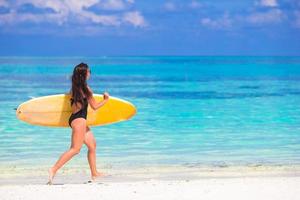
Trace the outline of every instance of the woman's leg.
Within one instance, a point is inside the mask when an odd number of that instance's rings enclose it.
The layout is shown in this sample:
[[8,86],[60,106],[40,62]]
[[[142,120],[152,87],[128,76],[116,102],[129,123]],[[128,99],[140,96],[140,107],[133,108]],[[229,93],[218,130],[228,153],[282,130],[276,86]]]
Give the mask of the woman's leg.
[[72,133],[71,146],[69,150],[62,154],[58,160],[53,167],[49,169],[49,182],[51,185],[52,181],[52,180],[57,171],[68,161],[75,155],[79,153],[81,148],[84,141],[84,137],[86,130],[86,120],[82,118],[78,118],[78,119],[73,120],[71,126],[72,124]]
[[92,132],[88,126],[86,129],[86,131],[87,131],[85,135],[84,143],[85,143],[88,149],[88,151],[87,156],[91,172],[91,176],[93,180],[94,179],[98,176],[104,175],[103,174],[97,171],[96,162],[96,141]]

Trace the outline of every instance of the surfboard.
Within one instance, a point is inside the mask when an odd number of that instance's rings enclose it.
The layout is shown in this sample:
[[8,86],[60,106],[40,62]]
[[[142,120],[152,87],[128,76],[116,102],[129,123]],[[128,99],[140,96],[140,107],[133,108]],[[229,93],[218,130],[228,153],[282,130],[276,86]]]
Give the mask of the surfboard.
[[[49,126],[54,127],[67,127],[69,126],[68,122],[69,118],[72,113],[70,102],[71,94],[59,94],[55,95],[52,95],[34,98],[23,103],[18,106],[16,113],[17,118],[23,121],[33,125]],[[136,114],[136,110],[135,106],[131,103],[125,100],[115,97],[110,96],[108,102],[98,109],[94,111],[88,104],[87,125],[90,126],[101,126],[123,121],[129,119]],[[93,94],[96,101],[99,102],[103,100],[103,95],[97,94]]]

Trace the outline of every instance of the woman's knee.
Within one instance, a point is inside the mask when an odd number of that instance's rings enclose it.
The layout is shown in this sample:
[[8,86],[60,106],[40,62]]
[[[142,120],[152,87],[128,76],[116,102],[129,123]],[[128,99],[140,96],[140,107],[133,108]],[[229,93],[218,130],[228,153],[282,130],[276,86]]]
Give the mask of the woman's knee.
[[96,151],[96,145],[90,145],[88,148],[89,151],[94,152]]
[[72,147],[70,150],[74,155],[79,154],[81,149],[82,148],[78,148]]

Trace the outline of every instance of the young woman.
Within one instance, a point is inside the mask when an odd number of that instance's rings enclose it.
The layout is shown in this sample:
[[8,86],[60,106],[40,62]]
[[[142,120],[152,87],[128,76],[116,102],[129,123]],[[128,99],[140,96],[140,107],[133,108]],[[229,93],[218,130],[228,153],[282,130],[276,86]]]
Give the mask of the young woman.
[[96,141],[93,134],[90,129],[87,125],[86,121],[87,115],[87,110],[88,104],[95,110],[100,108],[107,102],[109,98],[109,94],[105,92],[104,95],[104,100],[100,102],[96,102],[96,101],[93,97],[93,93],[91,89],[87,84],[87,80],[90,78],[91,72],[87,64],[81,63],[74,68],[72,77],[71,100],[72,113],[69,119],[69,124],[72,129],[71,145],[69,150],[62,154],[56,163],[48,170],[49,174],[49,180],[48,184],[52,184],[53,179],[57,171],[68,161],[75,155],[79,153],[82,146],[84,144],[87,146],[88,150],[87,156],[91,172],[91,177],[93,181],[97,177],[102,175],[102,173],[98,172],[96,166]]

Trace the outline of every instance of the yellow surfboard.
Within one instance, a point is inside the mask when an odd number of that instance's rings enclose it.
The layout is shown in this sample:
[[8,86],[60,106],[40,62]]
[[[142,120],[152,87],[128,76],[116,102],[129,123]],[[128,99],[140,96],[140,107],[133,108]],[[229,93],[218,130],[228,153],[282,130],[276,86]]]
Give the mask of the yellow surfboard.
[[[71,96],[68,94],[59,94],[57,95],[53,95],[34,98],[19,105],[16,112],[17,118],[30,124],[37,125],[45,126],[62,127],[69,127],[68,121],[71,114],[72,113],[71,109],[70,100]],[[110,96],[108,102],[98,109],[94,111],[89,104],[88,108],[87,121],[87,125],[92,126],[98,126],[110,124],[130,119],[136,113],[136,109],[134,105],[127,101],[114,97]],[[97,94],[93,94],[93,95],[97,102],[103,100],[103,95]]]

